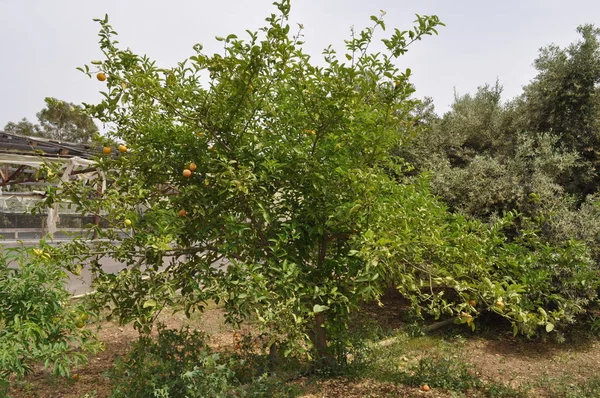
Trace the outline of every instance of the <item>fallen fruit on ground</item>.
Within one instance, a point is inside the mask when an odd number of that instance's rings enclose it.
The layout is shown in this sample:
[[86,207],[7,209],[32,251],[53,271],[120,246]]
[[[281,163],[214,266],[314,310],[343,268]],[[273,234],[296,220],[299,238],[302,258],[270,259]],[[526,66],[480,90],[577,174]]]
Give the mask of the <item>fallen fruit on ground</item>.
[[426,392],[430,391],[432,389],[426,384],[424,385],[423,385],[421,389]]
[[132,225],[132,221],[128,219],[127,218],[124,222],[124,223],[126,227],[130,227]]

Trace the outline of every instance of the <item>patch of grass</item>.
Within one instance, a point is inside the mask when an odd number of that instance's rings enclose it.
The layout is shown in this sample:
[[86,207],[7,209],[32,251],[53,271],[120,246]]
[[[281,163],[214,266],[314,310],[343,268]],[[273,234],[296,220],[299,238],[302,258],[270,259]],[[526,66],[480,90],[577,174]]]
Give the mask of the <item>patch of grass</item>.
[[441,389],[448,391],[464,393],[469,392],[479,396],[499,398],[517,398],[526,397],[526,391],[522,390],[517,390],[505,385],[498,383],[485,383],[480,378],[473,374],[471,365],[456,359],[446,358],[421,358],[418,363],[412,366],[406,372],[401,372],[398,376],[398,381],[406,385],[417,387],[427,384],[429,387]]
[[528,389],[523,388],[515,389],[509,386],[502,384],[493,382],[495,383],[486,383],[483,387],[482,391],[484,392],[486,397],[493,398],[524,398],[528,397]]
[[392,338],[373,344],[363,373],[361,377],[382,382],[389,382],[418,388],[426,384],[431,388],[444,390],[455,394],[471,394],[467,396],[481,396],[498,398],[521,397],[527,397],[525,390],[517,390],[503,384],[485,382],[479,378],[473,370],[473,366],[462,359],[462,351],[467,341],[460,335],[456,335],[447,340],[432,336],[411,337],[406,333],[401,333]]
[[418,387],[426,384],[433,388],[439,388],[452,391],[465,391],[471,389],[478,389],[482,386],[482,382],[476,377],[471,374],[468,367],[465,363],[448,358],[421,358],[416,365],[410,366],[408,370],[398,373],[397,379],[400,383],[411,386]]
[[365,361],[366,365],[362,377],[374,379],[387,382],[398,382],[398,374],[407,370],[409,366],[424,357],[433,357],[446,356],[450,357],[457,354],[461,347],[464,346],[464,341],[459,338],[447,341],[431,336],[410,337],[408,333],[398,333],[393,337],[370,344],[368,356]]
[[542,378],[537,384],[540,388],[546,391],[549,397],[564,398],[596,398],[600,396],[600,376],[594,376],[585,380],[577,380],[570,376],[557,377],[559,378],[547,377]]

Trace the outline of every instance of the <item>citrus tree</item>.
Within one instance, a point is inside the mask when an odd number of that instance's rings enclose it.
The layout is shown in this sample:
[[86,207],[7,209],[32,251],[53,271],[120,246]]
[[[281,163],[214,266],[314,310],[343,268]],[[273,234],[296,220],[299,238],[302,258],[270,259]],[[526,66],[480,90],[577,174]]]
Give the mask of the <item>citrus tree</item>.
[[[267,18],[267,25],[244,40],[233,35],[216,38],[223,43],[223,53],[207,55],[198,43],[194,55],[171,68],[159,68],[151,59],[120,48],[107,18],[100,20],[100,46],[106,58],[80,68],[104,87],[104,101],[86,108],[111,130],[96,164],[105,182],[63,181],[59,188],[48,190],[44,207],[65,199],[84,213],[100,216],[109,228],[91,227],[100,239],[91,247],[78,239],[63,247],[62,254],[78,261],[91,260],[96,292],[92,299],[122,322],[132,322],[141,332],[149,332],[158,314],[166,307],[200,312],[209,301],[223,303],[228,321],[237,324],[251,317],[258,320],[266,336],[265,344],[272,352],[305,353],[328,361],[346,359],[348,317],[362,301],[378,299],[384,286],[394,285],[410,300],[417,315],[448,316],[474,328],[478,315],[488,310],[507,320],[515,332],[528,335],[568,328],[595,302],[600,279],[585,245],[572,240],[551,244],[539,238],[543,214],[534,220],[513,212],[485,223],[451,212],[428,191],[428,179],[409,177],[410,166],[393,154],[417,134],[418,104],[411,99],[410,70],[400,71],[394,64],[411,43],[435,32],[441,24],[437,17],[417,16],[416,26],[407,31],[396,30],[382,41],[380,52],[369,52],[375,33],[387,30],[382,17],[372,17],[372,26],[350,36],[340,57],[331,46],[323,51],[323,61],[316,62],[302,50],[302,26],[292,35],[288,21],[290,1],[276,3],[278,13]],[[105,273],[98,260],[106,255],[128,266],[117,274]],[[44,176],[60,175],[44,168]]]
[[83,327],[91,314],[82,303],[70,302],[70,294],[64,285],[67,274],[56,255],[54,248],[42,241],[39,247],[28,247],[6,248],[0,250],[0,393],[7,394],[8,382],[12,377],[21,377],[31,372],[36,365],[41,364],[51,369],[55,375],[68,376],[72,367],[86,362],[86,353],[97,351],[100,347],[93,333]]
[[[436,16],[418,16],[412,30],[395,30],[383,40],[381,52],[369,52],[375,33],[386,29],[383,17],[371,17],[372,26],[352,34],[340,56],[331,46],[323,51],[323,61],[316,62],[302,50],[302,25],[295,34],[288,23],[290,1],[276,3],[277,12],[266,19],[267,25],[244,40],[232,35],[216,38],[224,44],[222,54],[205,55],[200,44],[194,46],[195,54],[172,68],[160,68],[151,59],[120,48],[107,18],[100,20],[100,46],[106,58],[80,69],[106,86],[102,103],[87,106],[90,112],[110,129],[110,139],[124,143],[118,149],[107,147],[97,161],[108,182],[105,190],[78,181],[64,183],[61,189],[48,195],[47,205],[53,201],[67,199],[84,212],[102,216],[113,228],[96,231],[103,239],[92,252],[76,241],[67,247],[78,255],[110,256],[129,265],[119,275],[106,274],[96,265],[96,300],[111,303],[112,314],[147,331],[164,305],[181,305],[188,313],[202,308],[209,299],[224,303],[230,322],[240,322],[253,315],[269,333],[268,347],[281,346],[286,354],[301,350],[326,358],[343,351],[347,316],[361,301],[377,298],[389,272],[376,260],[360,253],[363,243],[380,223],[386,222],[392,196],[416,204],[405,211],[406,231],[413,230],[410,211],[420,211],[416,203],[426,204],[433,200],[426,192],[402,180],[403,162],[389,155],[410,133],[410,115],[416,102],[409,99],[414,89],[409,82],[410,70],[399,70],[394,62],[414,42],[434,33],[442,24]],[[335,342],[335,350],[328,346],[328,336]]]

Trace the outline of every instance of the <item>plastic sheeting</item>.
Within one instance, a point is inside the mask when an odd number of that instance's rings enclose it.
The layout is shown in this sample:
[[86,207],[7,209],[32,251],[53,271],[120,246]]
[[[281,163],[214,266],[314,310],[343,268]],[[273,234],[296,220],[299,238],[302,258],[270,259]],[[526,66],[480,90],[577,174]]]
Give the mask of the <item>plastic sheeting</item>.
[[[64,163],[65,167],[61,177],[61,182],[66,182],[72,177],[72,173],[79,168],[90,168],[95,164],[94,161],[78,157],[62,158],[45,158],[41,156],[22,155],[6,153],[0,153],[0,164],[7,164],[32,167],[33,168],[38,168],[47,163]],[[53,233],[57,232],[57,224],[59,220],[59,204],[55,203],[49,210],[47,214],[47,224],[48,232]],[[103,172],[93,171],[76,174],[75,178],[88,181],[100,178],[102,193],[106,188],[106,180]],[[0,190],[0,200],[8,197],[13,199],[17,197],[11,194],[5,195]],[[20,199],[19,203],[24,203]]]

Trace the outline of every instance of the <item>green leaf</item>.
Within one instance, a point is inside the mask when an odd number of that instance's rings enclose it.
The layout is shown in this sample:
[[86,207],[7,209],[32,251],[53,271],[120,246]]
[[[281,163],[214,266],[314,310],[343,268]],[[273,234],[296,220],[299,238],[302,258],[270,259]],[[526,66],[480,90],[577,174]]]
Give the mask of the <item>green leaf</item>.
[[143,308],[151,308],[156,306],[157,304],[157,302],[153,299],[149,299],[143,304]]
[[325,311],[329,309],[329,307],[328,306],[320,305],[316,304],[315,306],[314,304],[313,311],[315,313],[320,313]]

